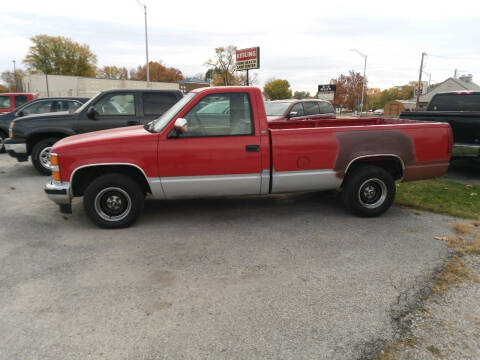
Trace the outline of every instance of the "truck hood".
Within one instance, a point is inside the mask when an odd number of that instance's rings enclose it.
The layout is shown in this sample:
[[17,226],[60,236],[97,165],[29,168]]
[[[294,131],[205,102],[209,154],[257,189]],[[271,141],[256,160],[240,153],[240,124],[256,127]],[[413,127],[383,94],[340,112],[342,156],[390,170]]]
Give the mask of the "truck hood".
[[62,139],[55,144],[55,148],[59,150],[65,147],[92,146],[103,144],[117,144],[136,139],[140,136],[153,135],[149,132],[141,125],[136,126],[132,126],[98,131],[75,135]]
[[76,116],[74,113],[70,113],[67,111],[61,111],[63,112],[58,112],[39,114],[29,115],[21,117],[18,118],[14,120],[16,124],[20,124],[23,122],[27,122],[31,120],[37,121],[54,119],[61,118],[71,117]]

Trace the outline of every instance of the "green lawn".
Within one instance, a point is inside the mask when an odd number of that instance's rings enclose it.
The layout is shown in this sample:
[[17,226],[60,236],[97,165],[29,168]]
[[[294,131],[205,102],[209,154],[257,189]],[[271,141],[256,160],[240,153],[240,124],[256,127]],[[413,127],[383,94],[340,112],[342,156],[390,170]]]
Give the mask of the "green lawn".
[[480,186],[462,184],[446,180],[427,180],[423,181],[400,183],[397,188],[396,204],[439,213],[470,219],[480,219]]

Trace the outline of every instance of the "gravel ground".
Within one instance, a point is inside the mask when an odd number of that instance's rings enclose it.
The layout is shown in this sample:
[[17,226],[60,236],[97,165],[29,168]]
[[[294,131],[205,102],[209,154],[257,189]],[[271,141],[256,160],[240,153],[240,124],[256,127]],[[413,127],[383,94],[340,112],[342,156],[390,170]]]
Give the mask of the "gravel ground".
[[[400,360],[433,360],[441,358],[446,359],[458,359],[473,360],[480,359],[480,282],[468,281],[439,296],[435,296],[427,301],[423,310],[412,313],[407,319],[412,321],[411,329],[411,338],[417,339],[414,346],[404,345],[396,358]],[[480,279],[480,261],[478,257],[466,256],[465,260],[471,272]]]
[[42,191],[46,178],[38,175],[29,163],[20,164],[3,153],[0,158],[0,341],[0,359],[132,359],[355,359],[369,357],[397,331],[391,310],[402,311],[402,304],[397,301],[405,289],[412,289],[443,263],[450,252],[441,241],[434,240],[434,236],[450,233],[452,218],[394,207],[381,218],[363,219],[346,214],[335,193],[302,194],[260,197],[177,201],[147,201],[144,215],[136,225],[128,229],[111,231],[98,229],[89,222],[78,199],[73,204],[73,215],[64,217]]
[[442,178],[462,183],[469,184],[480,185],[480,161],[476,162],[466,159],[459,159],[452,162],[448,171]]

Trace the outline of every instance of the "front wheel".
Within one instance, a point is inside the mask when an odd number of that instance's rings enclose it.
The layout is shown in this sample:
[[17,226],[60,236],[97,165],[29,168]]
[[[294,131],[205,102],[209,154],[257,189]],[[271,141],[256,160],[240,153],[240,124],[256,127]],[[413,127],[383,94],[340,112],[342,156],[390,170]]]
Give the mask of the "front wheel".
[[126,175],[120,174],[108,174],[95,179],[85,190],[83,202],[84,208],[89,218],[98,226],[104,228],[118,228],[127,227],[133,223],[140,215],[143,209],[144,201],[145,196],[139,184]]
[[49,138],[40,141],[34,145],[31,155],[31,159],[34,166],[41,174],[46,175],[51,175],[50,153],[51,149],[55,143],[60,139],[56,138]]
[[395,198],[396,188],[394,180],[391,174],[382,168],[375,166],[368,165],[354,169],[351,173],[347,174],[342,191],[342,199],[346,208],[357,215],[367,217],[373,217],[381,215],[390,208]]

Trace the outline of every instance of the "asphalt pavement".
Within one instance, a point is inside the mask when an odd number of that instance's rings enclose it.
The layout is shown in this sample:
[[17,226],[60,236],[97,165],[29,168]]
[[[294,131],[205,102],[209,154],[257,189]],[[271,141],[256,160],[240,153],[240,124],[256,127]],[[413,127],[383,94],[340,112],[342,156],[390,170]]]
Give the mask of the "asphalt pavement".
[[37,174],[30,163],[19,163],[5,154],[0,155],[0,359],[7,359],[283,359],[356,359],[367,356],[373,345],[389,339],[396,330],[392,315],[405,291],[410,290],[443,262],[448,252],[443,242],[435,240],[434,236],[447,235],[453,218],[394,207],[380,218],[368,219],[355,217],[345,212],[336,192],[233,198],[174,201],[147,201],[144,214],[133,227],[121,230],[101,230],[86,219],[80,199],[75,199],[72,215],[60,215],[57,206],[46,198],[42,188],[47,178]]

